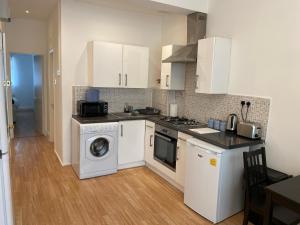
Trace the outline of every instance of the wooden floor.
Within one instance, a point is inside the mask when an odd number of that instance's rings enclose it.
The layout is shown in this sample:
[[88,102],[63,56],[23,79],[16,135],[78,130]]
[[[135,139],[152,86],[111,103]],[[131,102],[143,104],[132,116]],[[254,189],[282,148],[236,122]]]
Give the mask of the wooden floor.
[[15,122],[15,127],[14,131],[15,133],[15,137],[29,137],[40,136],[41,134],[37,131],[36,127],[36,123],[34,113],[33,111],[19,111],[15,113],[16,118],[14,118]]
[[[104,224],[117,225],[122,224],[127,225],[152,225],[165,224],[188,225],[201,225],[212,224],[191,210],[183,204],[183,194],[147,168],[139,168],[120,171],[117,174],[80,181],[73,172],[71,167],[61,167],[53,151],[53,146],[43,137],[32,137],[15,139],[12,144],[12,177],[15,225],[99,225]],[[242,224],[242,214],[239,214],[221,223],[223,225],[238,225]]]

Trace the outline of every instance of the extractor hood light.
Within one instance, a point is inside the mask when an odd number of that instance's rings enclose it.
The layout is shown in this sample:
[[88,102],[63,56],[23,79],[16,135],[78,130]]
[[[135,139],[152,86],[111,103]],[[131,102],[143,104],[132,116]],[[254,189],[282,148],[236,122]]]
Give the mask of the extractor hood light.
[[25,13],[28,14],[31,12],[29,10],[25,10]]

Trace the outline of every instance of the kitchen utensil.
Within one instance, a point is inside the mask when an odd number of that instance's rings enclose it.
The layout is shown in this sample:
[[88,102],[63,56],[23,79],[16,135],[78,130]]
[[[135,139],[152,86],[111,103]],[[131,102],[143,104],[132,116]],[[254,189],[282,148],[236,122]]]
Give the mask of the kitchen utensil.
[[261,138],[261,125],[259,123],[243,122],[239,122],[237,126],[237,133],[240,137],[241,136],[253,139],[257,139]]
[[230,114],[228,117],[227,122],[227,126],[226,130],[228,131],[235,132],[237,128],[238,118],[236,114]]
[[170,111],[169,111],[170,113],[170,117],[177,117],[178,113],[176,112],[178,111],[177,104],[170,104],[169,107]]
[[214,122],[214,128],[215,130],[219,130],[220,128],[220,120],[215,119]]

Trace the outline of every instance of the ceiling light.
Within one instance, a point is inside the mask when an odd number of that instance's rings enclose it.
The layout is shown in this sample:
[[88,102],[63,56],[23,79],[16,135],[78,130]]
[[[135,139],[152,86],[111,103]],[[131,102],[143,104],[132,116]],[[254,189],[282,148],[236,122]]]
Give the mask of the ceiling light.
[[28,14],[31,12],[28,10],[26,10],[25,13]]

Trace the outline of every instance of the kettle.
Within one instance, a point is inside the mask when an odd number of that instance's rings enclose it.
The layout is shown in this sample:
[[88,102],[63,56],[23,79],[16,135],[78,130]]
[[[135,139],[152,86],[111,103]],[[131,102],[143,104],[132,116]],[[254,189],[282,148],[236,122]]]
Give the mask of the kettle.
[[227,126],[226,130],[228,131],[235,132],[237,128],[238,118],[239,117],[235,114],[230,114],[228,117],[227,122]]

